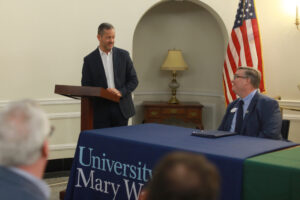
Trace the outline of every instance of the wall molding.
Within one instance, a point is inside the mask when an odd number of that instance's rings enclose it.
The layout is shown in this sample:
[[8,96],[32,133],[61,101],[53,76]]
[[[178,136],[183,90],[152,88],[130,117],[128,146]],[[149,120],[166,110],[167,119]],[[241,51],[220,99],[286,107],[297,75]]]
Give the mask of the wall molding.
[[[202,92],[194,91],[196,92],[188,91],[176,91],[177,95],[181,95],[198,96],[213,97],[224,98],[224,96],[225,95],[214,92]],[[134,96],[154,95],[169,95],[172,93],[169,91],[145,91],[143,92],[134,92]]]
[[[69,98],[56,98],[54,99],[34,99],[41,105],[65,105],[76,104],[80,104],[80,100],[73,99]],[[65,119],[76,118],[80,118],[81,116],[81,112],[57,112],[55,113],[47,113],[48,118],[51,119]],[[4,108],[6,106],[10,103],[14,101],[11,100],[4,100],[0,101],[0,109]]]
[[288,106],[289,108],[289,106],[293,107],[300,108],[300,100],[278,100],[279,104],[282,106]]
[[72,143],[68,144],[63,144],[49,145],[50,152],[51,151],[58,151],[71,150],[75,150],[75,149],[77,145],[78,144]]
[[47,115],[49,119],[60,119],[75,118],[80,118],[81,116],[81,112],[64,112],[62,113],[48,113]]
[[69,104],[79,104],[81,103],[80,99],[64,98],[56,98],[54,99],[39,99],[35,100],[37,101],[42,105],[54,105]]
[[[76,104],[80,104],[80,100],[68,98],[50,98],[46,99],[34,99],[41,105],[63,105]],[[81,113],[79,112],[65,112],[61,113],[49,113],[47,114],[50,120],[51,119],[61,119],[76,118],[80,118]],[[205,92],[187,92],[184,91],[176,93],[180,95],[199,96],[204,96],[213,97],[224,98],[224,95],[221,95],[217,93]],[[300,108],[300,100],[278,100],[279,104],[282,106],[286,106],[291,107]],[[147,91],[145,92],[136,92],[133,94],[137,96],[150,95],[169,95],[171,91]],[[283,114],[283,118],[286,119],[296,121],[300,121],[300,113],[298,114]],[[14,102],[11,100],[0,100],[0,108],[7,106],[10,102]],[[203,106],[211,107],[213,111],[213,116],[215,119],[216,115],[216,105],[211,104],[207,104]],[[212,121],[213,125],[214,127],[216,123],[214,118]]]
[[[41,105],[56,105],[75,104],[80,104],[80,100],[76,99],[66,98],[49,98],[47,99],[34,99]],[[215,92],[194,92],[180,91],[176,93],[182,95],[199,96],[203,96],[216,97],[225,98],[223,97],[225,96]],[[170,95],[170,91],[147,91],[143,92],[134,92],[135,97],[136,96],[149,95]],[[283,106],[288,106],[299,107],[300,109],[300,100],[278,100],[279,104]],[[13,102],[13,100],[0,100],[0,108],[5,106],[11,102]]]
[[298,114],[283,114],[283,119],[294,121],[300,121],[300,114],[296,115]]
[[[61,105],[76,104],[80,104],[80,100],[76,99],[66,98],[51,98],[47,99],[33,99],[36,101],[41,105]],[[2,108],[6,106],[10,103],[14,101],[15,100],[0,100],[0,108]]]
[[[280,106],[283,106],[296,108],[300,109],[300,100],[278,100]],[[283,111],[283,119],[285,119],[293,121],[300,121],[300,112],[296,111],[289,111],[294,113],[292,115],[291,113],[285,114],[285,108]]]

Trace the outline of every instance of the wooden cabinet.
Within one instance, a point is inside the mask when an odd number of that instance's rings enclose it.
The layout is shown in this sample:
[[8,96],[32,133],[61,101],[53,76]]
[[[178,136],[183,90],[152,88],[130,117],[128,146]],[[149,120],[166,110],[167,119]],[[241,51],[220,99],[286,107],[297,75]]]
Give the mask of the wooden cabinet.
[[[202,129],[204,128],[202,122],[202,110],[203,106],[199,103],[195,102],[182,102],[178,104],[169,104],[165,102],[155,102],[147,101],[143,103],[144,111],[144,123],[160,123],[167,124],[182,125],[181,122],[187,124],[192,124],[193,128],[197,128]],[[178,124],[175,123],[178,122]]]

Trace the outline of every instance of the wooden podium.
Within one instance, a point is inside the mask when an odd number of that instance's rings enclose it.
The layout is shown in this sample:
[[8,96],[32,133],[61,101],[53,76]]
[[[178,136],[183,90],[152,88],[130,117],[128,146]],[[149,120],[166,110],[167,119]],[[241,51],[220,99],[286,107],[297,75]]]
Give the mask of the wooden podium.
[[[102,98],[110,100],[115,102],[119,102],[120,101],[120,97],[109,92],[106,89],[99,87],[77,86],[63,85],[55,85],[55,93],[58,94],[69,97],[77,99],[81,99],[81,131],[93,129],[93,116],[94,112],[93,105],[93,98]],[[65,195],[65,190],[60,192],[60,200],[63,200]]]
[[78,86],[60,85],[55,85],[55,93],[58,94],[69,97],[77,99],[81,99],[81,131],[93,129],[93,103],[92,99],[95,98],[102,98],[110,100],[115,102],[119,102],[120,101],[120,97],[109,92],[105,89],[100,87]]

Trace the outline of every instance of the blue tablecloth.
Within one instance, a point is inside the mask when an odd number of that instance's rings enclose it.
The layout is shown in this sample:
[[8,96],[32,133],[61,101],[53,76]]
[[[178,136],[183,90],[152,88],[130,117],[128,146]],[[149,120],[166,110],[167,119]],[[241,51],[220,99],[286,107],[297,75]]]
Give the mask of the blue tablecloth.
[[221,200],[237,200],[241,199],[243,168],[243,163],[246,158],[284,148],[296,145],[295,143],[236,135],[214,139],[191,136],[192,129],[156,124],[143,124],[141,125],[84,131],[80,134],[66,193],[66,200],[105,199],[137,199],[142,187],[150,178],[152,173],[152,169],[160,158],[167,153],[171,151],[180,150],[194,152],[203,154],[218,167],[222,179]]

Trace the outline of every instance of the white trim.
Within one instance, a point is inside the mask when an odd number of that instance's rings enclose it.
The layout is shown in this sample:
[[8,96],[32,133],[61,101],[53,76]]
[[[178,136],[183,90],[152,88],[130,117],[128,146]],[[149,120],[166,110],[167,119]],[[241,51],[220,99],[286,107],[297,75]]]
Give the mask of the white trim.
[[292,107],[300,108],[300,101],[298,100],[278,100],[278,101],[281,106],[285,106]]
[[81,113],[79,112],[66,112],[62,113],[48,113],[47,115],[49,119],[59,119],[74,118],[79,118],[81,117]]
[[1,100],[0,103],[0,108],[4,107],[11,101],[7,100]]
[[51,151],[56,151],[71,150],[75,150],[75,149],[77,145],[78,144],[72,143],[74,144],[63,144],[53,145],[49,145],[50,152]]
[[[75,104],[80,104],[80,100],[76,99],[68,98],[54,98],[52,99],[34,99],[41,105],[58,105]],[[0,108],[2,108],[6,106],[10,103],[14,101],[12,100],[0,100]]]
[[55,99],[39,99],[35,100],[38,101],[40,105],[52,105],[67,104],[80,104],[80,99],[64,98],[59,98]]
[[294,114],[283,114],[283,119],[285,119],[293,121],[300,121],[300,115]]
[[[75,99],[67,98],[59,98],[55,99],[36,99],[37,102],[41,105],[61,105],[76,104],[80,104],[80,101]],[[81,114],[81,112],[64,112],[60,113],[47,113],[49,119],[58,119],[75,118],[80,118]],[[0,102],[0,108],[2,108],[6,106],[13,101],[9,100],[3,100],[1,101]]]
[[[213,97],[224,98],[224,96],[225,95],[214,92],[199,92],[181,91],[177,91],[177,94],[180,95],[198,96],[206,96]],[[170,95],[170,91],[145,91],[143,92],[134,92],[135,97],[136,96],[149,95]]]
[[[279,105],[284,107],[284,106],[293,108],[300,109],[300,101],[298,100],[278,100],[279,104]],[[293,114],[287,113],[289,114],[285,114],[284,110],[283,113],[283,119],[285,119],[293,121],[300,121],[300,112],[298,111],[290,111],[293,112]]]
[[170,92],[156,91],[146,91],[144,92],[134,92],[134,96],[138,96],[149,95],[166,95],[170,94]]

